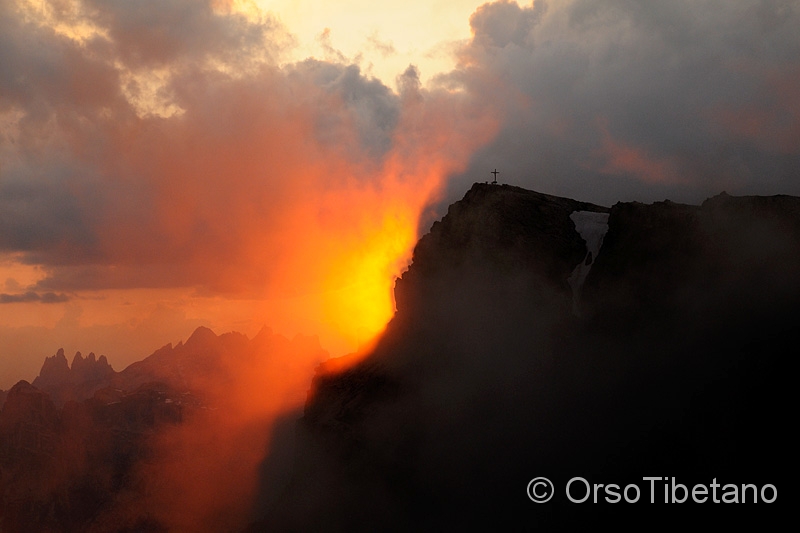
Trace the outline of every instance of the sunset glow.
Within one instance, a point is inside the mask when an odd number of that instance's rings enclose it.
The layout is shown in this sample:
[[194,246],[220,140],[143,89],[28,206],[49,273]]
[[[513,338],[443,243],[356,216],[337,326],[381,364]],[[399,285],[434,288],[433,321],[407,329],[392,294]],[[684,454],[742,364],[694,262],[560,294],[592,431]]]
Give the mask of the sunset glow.
[[[675,2],[588,0],[78,0],[0,0],[0,402],[27,401],[38,410],[53,395],[51,423],[66,435],[61,451],[21,450],[64,462],[42,485],[42,504],[6,498],[18,510],[57,509],[50,483],[70,494],[85,455],[68,421],[89,432],[77,410],[62,417],[62,405],[83,406],[88,418],[105,416],[94,400],[122,412],[121,395],[154,384],[172,388],[142,393],[148,410],[164,407],[165,424],[139,419],[130,433],[146,451],[124,473],[105,471],[106,455],[95,456],[111,488],[123,476],[132,494],[96,489],[114,500],[88,531],[110,531],[115,518],[154,518],[169,531],[245,531],[263,478],[262,463],[280,437],[289,441],[309,397],[339,405],[324,385],[341,369],[346,387],[386,362],[386,377],[353,403],[383,402],[384,383],[422,395],[413,409],[442,408],[431,425],[437,431],[473,417],[451,390],[467,388],[469,401],[499,387],[471,386],[473,373],[492,378],[504,329],[486,335],[461,317],[499,316],[481,298],[460,300],[459,283],[474,279],[472,267],[431,284],[425,276],[439,268],[436,245],[426,248],[414,272],[413,249],[435,221],[448,216],[425,242],[464,242],[464,258],[501,254],[506,242],[540,246],[527,225],[560,243],[553,266],[572,261],[576,236],[515,207],[516,187],[604,207],[627,201],[697,204],[717,195],[800,195],[800,5],[797,0]],[[471,228],[501,228],[494,220],[451,224],[466,210],[447,210],[478,182],[498,200],[498,219],[510,227],[477,254]],[[524,330],[520,338],[560,342],[570,321],[541,312],[559,327],[556,335]],[[446,381],[435,387],[391,376],[426,368]],[[394,364],[392,344],[408,332],[422,339]],[[408,268],[407,299],[395,323],[395,282]],[[514,383],[547,389],[547,377],[512,370]],[[352,427],[323,409],[319,425],[350,436]],[[108,458],[117,455],[117,426],[109,427]],[[504,408],[496,411],[516,427],[527,418]],[[492,356],[462,364],[460,349]],[[379,459],[394,468],[394,454],[406,454],[405,443]],[[537,304],[525,289],[519,291],[521,310]],[[13,431],[0,444],[25,448]],[[21,463],[10,455],[0,480]],[[518,309],[501,296],[491,305]],[[410,431],[433,444],[434,433]],[[400,418],[395,432],[417,422]],[[155,371],[140,371],[148,355]],[[507,294],[487,284],[486,295]],[[29,427],[17,419],[5,429]],[[525,365],[537,360],[524,348]],[[49,432],[36,442],[54,443]],[[276,462],[292,464],[288,452]]]
[[394,304],[392,291],[394,277],[400,274],[400,270],[410,259],[410,251],[416,239],[416,218],[413,211],[415,206],[408,206],[405,213],[386,213],[382,224],[369,230],[363,241],[352,243],[352,248],[344,244],[341,259],[331,261],[332,267],[328,273],[330,288],[326,288],[323,299],[325,321],[352,343],[358,345],[370,340],[383,328],[394,313]]
[[[104,353],[120,369],[166,342],[178,342],[200,324],[253,335],[266,324],[289,336],[299,333],[317,335],[333,355],[343,355],[371,342],[393,315],[393,280],[409,265],[422,211],[440,197],[449,174],[465,169],[471,153],[493,136],[497,122],[486,109],[439,87],[427,88],[421,80],[453,66],[456,56],[445,47],[431,56],[430,47],[469,36],[469,3],[457,4],[464,16],[453,17],[453,3],[374,10],[356,2],[345,5],[214,1],[207,6],[176,0],[151,13],[120,5],[117,11],[89,1],[35,3],[21,0],[10,7],[22,26],[63,54],[65,94],[81,103],[78,116],[57,105],[45,108],[57,119],[39,121],[23,101],[1,108],[3,179],[9,190],[58,190],[48,211],[68,219],[24,234],[49,245],[41,254],[5,253],[3,266],[5,302],[20,302],[0,308],[0,334],[18,351],[2,365],[2,388],[36,371],[40,357],[58,348]],[[447,25],[422,39],[434,13]],[[63,73],[53,65],[28,77]],[[172,24],[174,17],[186,17],[187,31]],[[60,81],[42,79],[37,88],[56,86]],[[14,223],[29,229],[24,210]],[[422,21],[410,30],[409,17]],[[421,62],[429,71],[408,66]],[[329,30],[327,42],[316,38]]]

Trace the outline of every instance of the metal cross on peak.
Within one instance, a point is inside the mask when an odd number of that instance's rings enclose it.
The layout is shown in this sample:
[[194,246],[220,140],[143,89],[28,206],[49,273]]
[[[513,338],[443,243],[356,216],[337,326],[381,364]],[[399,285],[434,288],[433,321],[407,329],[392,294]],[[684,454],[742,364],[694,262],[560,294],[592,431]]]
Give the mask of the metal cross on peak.
[[499,173],[496,169],[490,173],[494,175],[494,179],[492,183],[496,185],[497,183],[497,174],[499,174]]

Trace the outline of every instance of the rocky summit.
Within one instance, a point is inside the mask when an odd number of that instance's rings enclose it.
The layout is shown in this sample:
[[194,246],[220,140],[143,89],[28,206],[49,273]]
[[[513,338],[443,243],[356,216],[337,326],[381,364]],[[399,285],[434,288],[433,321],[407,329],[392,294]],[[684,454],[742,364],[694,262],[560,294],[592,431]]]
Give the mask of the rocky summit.
[[[650,500],[663,503],[665,482],[709,487],[711,483],[779,485],[788,460],[789,355],[800,307],[800,198],[715,196],[701,205],[621,203],[606,208],[507,186],[477,184],[418,242],[411,265],[395,285],[397,312],[373,354],[346,371],[318,372],[301,421],[295,475],[286,493],[252,530],[451,530],[459,528],[559,529],[596,523],[597,518],[671,520],[698,516],[733,521],[752,515],[763,525],[775,520],[775,508],[763,503],[722,516],[715,505],[649,506]],[[548,504],[534,504],[525,489],[538,475],[552,480],[556,493]],[[642,502],[626,508],[613,505],[604,487],[637,487]],[[581,505],[569,501],[565,487],[575,476],[585,480],[572,485],[576,501],[599,483],[599,504],[590,493]],[[570,283],[583,266],[580,295]]]

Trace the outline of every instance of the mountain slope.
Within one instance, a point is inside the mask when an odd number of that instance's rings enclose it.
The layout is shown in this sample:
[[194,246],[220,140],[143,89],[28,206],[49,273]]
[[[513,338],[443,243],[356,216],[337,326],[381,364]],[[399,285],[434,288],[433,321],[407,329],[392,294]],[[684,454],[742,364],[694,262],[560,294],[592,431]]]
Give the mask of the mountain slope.
[[[297,382],[305,383],[317,363],[328,357],[314,337],[295,336],[291,341],[264,328],[253,340],[235,332],[218,336],[207,328],[198,328],[185,343],[165,346],[119,373],[112,370],[103,357],[75,355],[70,367],[62,350],[45,360],[40,374],[32,384],[22,381],[12,387],[0,412],[0,531],[160,531],[177,530],[210,531],[233,528],[250,520],[248,476],[258,482],[256,469],[264,454],[272,412],[302,401],[304,390]],[[269,444],[273,450],[283,445],[277,438]],[[235,476],[235,486],[226,485],[227,476]]]
[[[536,527],[591,523],[601,514],[635,516],[632,510],[569,503],[563,488],[575,475],[597,483],[637,484],[648,499],[650,487],[644,476],[670,476],[685,484],[735,483],[777,484],[788,457],[786,420],[788,362],[782,346],[791,345],[800,308],[800,198],[715,197],[701,205],[619,203],[609,210],[511,187],[476,184],[418,244],[412,264],[396,285],[397,314],[374,352],[359,365],[338,373],[318,373],[304,413],[294,484],[255,529],[400,530],[488,526]],[[576,211],[608,212],[608,232],[596,257],[590,258],[570,216]],[[559,491],[550,504],[537,506],[526,497],[525,486],[536,476],[549,476]],[[576,314],[569,278],[582,261],[591,263]],[[664,519],[699,511],[692,505],[668,512],[639,506],[635,511]],[[746,510],[767,523],[775,514],[763,506]],[[660,482],[654,498],[662,501]]]

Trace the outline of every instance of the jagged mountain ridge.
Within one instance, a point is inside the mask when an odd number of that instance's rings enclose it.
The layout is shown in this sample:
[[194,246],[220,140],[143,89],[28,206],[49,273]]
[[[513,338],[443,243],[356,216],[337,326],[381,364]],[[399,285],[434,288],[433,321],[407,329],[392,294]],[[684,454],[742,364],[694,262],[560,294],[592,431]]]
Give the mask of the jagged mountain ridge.
[[[474,527],[479,524],[522,529],[595,523],[599,511],[561,501],[538,507],[526,497],[525,486],[534,476],[545,475],[563,489],[568,477],[581,475],[593,482],[641,482],[643,476],[677,476],[687,483],[708,483],[721,476],[734,483],[778,483],[788,457],[786,419],[788,369],[783,347],[791,345],[800,308],[800,197],[714,197],[700,205],[620,203],[608,209],[542,195],[514,187],[477,184],[418,242],[410,268],[396,284],[397,313],[372,355],[346,371],[317,374],[301,425],[296,474],[284,497],[254,529],[402,530]],[[587,252],[569,217],[575,210],[609,212],[608,232],[587,276],[577,317],[572,306],[568,277]],[[698,511],[694,506],[651,515],[667,519]],[[766,524],[775,515],[762,507],[757,517]]]
[[168,345],[117,373],[107,363],[106,358],[76,354],[70,367],[62,350],[45,359],[41,372],[32,384],[22,380],[8,391],[5,403],[0,407],[0,531],[165,531],[163,522],[154,517],[146,496],[149,481],[141,472],[154,461],[155,445],[167,430],[192,422],[202,424],[215,409],[229,409],[229,397],[235,395],[243,372],[262,372],[265,364],[279,372],[285,364],[268,362],[272,354],[303,356],[310,353],[319,359],[327,357],[315,337],[297,336],[290,340],[264,327],[252,340],[239,333],[217,334],[201,326],[183,343]]
[[252,340],[237,332],[230,332],[218,336],[209,328],[200,326],[196,329],[185,343],[167,344],[140,361],[134,362],[118,373],[111,367],[105,355],[97,357],[92,353],[85,357],[78,351],[74,356],[70,365],[62,348],[55,355],[46,357],[39,374],[30,384],[47,393],[59,408],[69,401],[83,401],[92,397],[97,391],[109,387],[129,391],[147,383],[162,382],[177,390],[191,391],[195,394],[202,394],[212,380],[224,380],[229,373],[223,362],[225,353],[236,353],[240,364],[247,365],[256,353],[272,346],[294,344],[298,348],[322,351],[315,337],[304,337],[299,335],[290,341],[272,333],[271,329],[264,327]]
[[108,363],[106,356],[101,355],[98,359],[92,351],[85,359],[79,351],[74,355],[71,366],[68,363],[63,349],[59,349],[55,355],[46,358],[38,376],[33,380],[32,385],[49,394],[56,404],[61,405],[70,400],[81,401],[90,397],[99,389],[110,386],[115,382],[116,373]]

